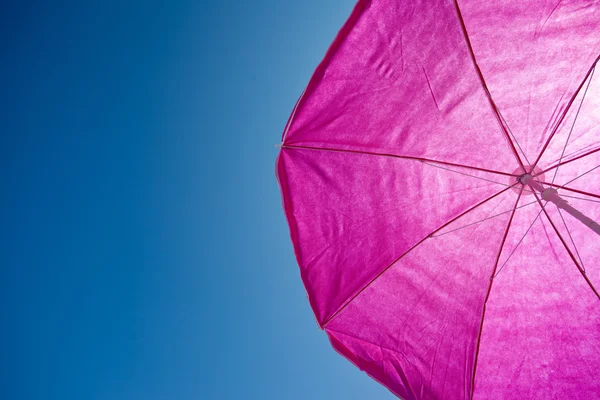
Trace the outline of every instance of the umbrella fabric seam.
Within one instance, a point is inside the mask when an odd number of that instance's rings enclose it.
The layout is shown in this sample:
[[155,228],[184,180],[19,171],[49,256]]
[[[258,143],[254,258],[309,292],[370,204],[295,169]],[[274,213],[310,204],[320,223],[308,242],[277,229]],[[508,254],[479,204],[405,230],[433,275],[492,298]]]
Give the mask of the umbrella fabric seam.
[[[588,91],[593,78],[593,72],[592,72],[581,101],[578,108],[574,119],[572,124],[564,146],[559,159],[559,165],[562,160],[575,126]],[[555,180],[559,169],[558,165],[554,172],[552,182],[553,184]],[[594,69],[593,71],[595,71],[595,67]]]
[[552,139],[555,135],[575,100],[591,73],[593,72],[597,64],[600,59],[600,54],[599,54],[586,74],[577,89],[573,94],[570,100],[562,114],[559,120],[556,124],[542,149],[533,165],[534,169],[540,160]]
[[568,160],[547,168],[539,173],[537,174],[541,174],[549,171],[560,166],[567,164],[572,162],[586,157],[590,155],[599,151],[600,151],[600,148],[597,148],[584,154]]
[[300,149],[318,151],[326,151],[348,153],[394,158],[412,160],[427,163],[436,163],[462,168],[470,169],[506,176],[516,177],[517,175],[504,172],[471,166],[443,161],[412,156],[398,155],[387,153],[378,153],[359,150],[345,149],[322,147],[303,146],[299,145],[283,144],[281,148]]
[[490,281],[486,295],[483,303],[483,307],[480,325],[475,352],[472,375],[471,394],[470,398],[473,398],[475,390],[475,380],[477,364],[483,328],[485,317],[486,305],[490,295],[493,284],[494,277],[503,248],[511,226],[519,202],[523,192],[523,186],[520,191],[511,214],[510,218],[498,251],[494,268],[490,276]]

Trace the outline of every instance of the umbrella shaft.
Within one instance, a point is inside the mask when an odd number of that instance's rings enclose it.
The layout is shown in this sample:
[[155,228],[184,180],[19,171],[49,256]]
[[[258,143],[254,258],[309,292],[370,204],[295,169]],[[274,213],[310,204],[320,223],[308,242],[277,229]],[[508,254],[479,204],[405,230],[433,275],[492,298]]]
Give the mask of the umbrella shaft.
[[588,217],[578,210],[573,207],[564,199],[558,195],[557,189],[551,188],[544,188],[542,184],[534,179],[531,175],[527,174],[520,178],[522,183],[530,186],[535,191],[539,192],[544,200],[548,201],[556,205],[560,209],[564,210],[599,235],[600,235],[600,224]]
[[572,207],[570,204],[566,203],[566,204],[559,206],[558,207],[563,209],[571,215],[580,221],[589,228],[595,232],[600,235],[600,225],[590,218],[588,217],[578,210]]

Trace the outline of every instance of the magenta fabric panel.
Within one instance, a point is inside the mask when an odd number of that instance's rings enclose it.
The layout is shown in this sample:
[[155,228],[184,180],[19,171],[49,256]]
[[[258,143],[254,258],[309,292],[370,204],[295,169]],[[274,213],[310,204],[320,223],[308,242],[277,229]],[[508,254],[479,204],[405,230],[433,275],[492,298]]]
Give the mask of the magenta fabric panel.
[[512,172],[518,165],[502,130],[493,113],[470,57],[455,6],[451,1],[433,0],[427,1],[361,1],[352,18],[315,74],[296,110],[284,140],[286,144],[371,151],[426,158],[508,172]]
[[471,393],[475,353],[484,303],[490,280],[511,213],[506,213],[473,226],[468,224],[514,207],[517,194],[506,191],[455,222],[405,255],[358,296],[334,319],[326,326],[327,333],[338,340],[356,356],[354,362],[373,376],[384,382],[391,390],[406,399],[468,399]]
[[568,105],[571,98],[600,53],[600,5],[594,1],[563,1],[517,0],[491,1],[468,0],[458,2],[476,58],[492,96],[528,159],[533,163]]
[[[499,399],[600,399],[600,382],[597,378],[600,356],[600,302],[582,277],[544,215],[542,214],[494,281],[486,312],[477,367],[474,400]],[[519,221],[534,220],[540,209],[536,207],[519,209]],[[518,240],[521,235],[513,235],[512,240]]]
[[[310,300],[318,320],[322,324],[354,294],[407,250],[443,224],[475,204],[504,188],[504,186],[443,169],[416,161],[377,156],[327,151],[285,148],[279,159],[279,177],[283,187],[290,194],[286,198],[287,217],[290,222],[297,257]],[[463,169],[459,172],[487,178],[491,177],[506,185],[510,178]]]

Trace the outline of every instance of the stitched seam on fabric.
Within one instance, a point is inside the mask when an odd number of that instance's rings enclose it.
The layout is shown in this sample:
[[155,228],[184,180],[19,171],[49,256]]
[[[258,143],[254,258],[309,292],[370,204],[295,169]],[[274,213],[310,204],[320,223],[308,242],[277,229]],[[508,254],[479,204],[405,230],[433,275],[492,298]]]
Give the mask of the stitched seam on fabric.
[[600,148],[598,148],[576,157],[572,159],[565,161],[541,171],[536,175],[542,174],[560,166],[567,164],[585,157],[597,152],[600,151]]
[[535,168],[540,160],[552,139],[561,125],[563,121],[575,100],[577,96],[587,80],[590,75],[595,68],[597,64],[600,60],[600,56],[599,54],[588,71],[581,83],[577,89],[574,93],[562,114],[556,125],[553,129],[544,146],[540,152],[536,160],[533,165],[533,168]]
[[493,170],[477,167],[443,161],[412,156],[390,154],[388,153],[380,153],[357,150],[322,147],[317,147],[285,144],[281,148],[300,149],[319,151],[326,151],[347,153],[367,155],[403,159],[412,160],[427,163],[437,163],[462,168],[470,169],[506,176],[518,176],[509,173]]
[[507,225],[507,227],[500,246],[496,260],[495,265],[490,277],[490,282],[485,299],[483,303],[483,307],[476,347],[473,367],[470,398],[473,399],[475,388],[475,380],[477,363],[479,356],[479,352],[485,317],[486,305],[490,295],[493,283],[493,278],[495,274],[501,254],[503,249],[519,202],[523,192],[523,186],[517,198],[513,211]]

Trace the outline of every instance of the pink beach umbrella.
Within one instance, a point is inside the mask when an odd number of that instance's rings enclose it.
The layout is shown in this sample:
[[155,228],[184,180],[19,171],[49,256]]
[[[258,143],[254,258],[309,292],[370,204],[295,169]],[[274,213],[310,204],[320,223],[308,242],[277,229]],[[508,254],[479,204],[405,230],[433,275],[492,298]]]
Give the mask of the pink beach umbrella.
[[600,2],[592,0],[458,0],[360,0],[335,39],[298,102],[285,129],[276,170],[301,276],[317,320],[338,352],[402,399],[600,399],[600,226],[600,164],[600,72],[594,73],[600,52]]

